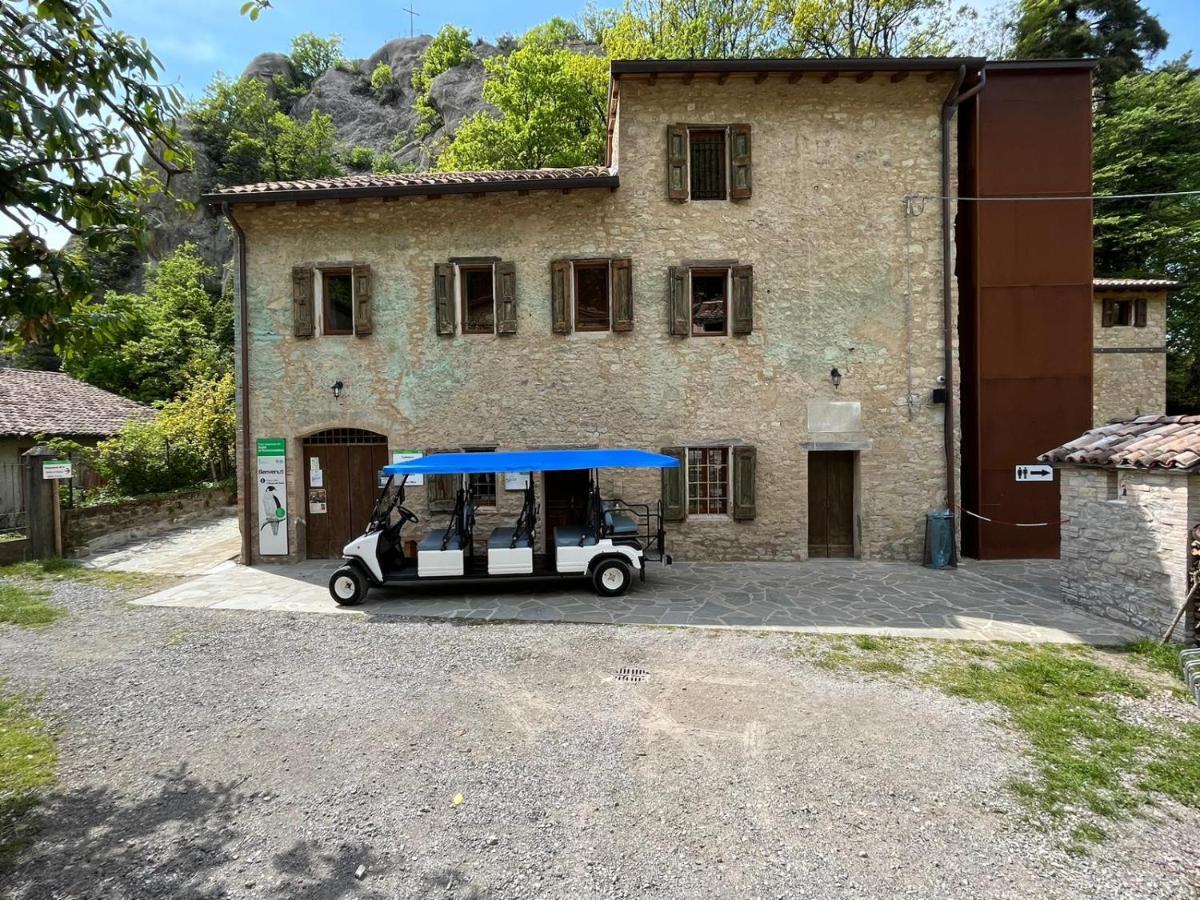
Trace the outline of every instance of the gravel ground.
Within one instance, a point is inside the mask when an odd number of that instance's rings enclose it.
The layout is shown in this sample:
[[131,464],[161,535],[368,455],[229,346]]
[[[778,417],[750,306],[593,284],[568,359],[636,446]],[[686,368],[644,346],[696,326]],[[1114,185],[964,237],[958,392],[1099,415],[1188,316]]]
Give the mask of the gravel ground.
[[[41,699],[43,713],[60,732],[60,784],[43,809],[43,838],[1,881],[6,898],[290,897],[421,898],[661,898],[1004,897],[1193,898],[1200,895],[1200,814],[1164,808],[1113,829],[1113,838],[1086,858],[1068,856],[1054,837],[1028,827],[1003,784],[1028,770],[1015,736],[996,724],[996,711],[931,691],[822,671],[786,636],[589,626],[420,624],[392,620],[129,607],[102,589],[63,582],[54,598],[72,614],[40,632],[0,626],[0,674]],[[626,665],[649,671],[643,682],[614,677]]]

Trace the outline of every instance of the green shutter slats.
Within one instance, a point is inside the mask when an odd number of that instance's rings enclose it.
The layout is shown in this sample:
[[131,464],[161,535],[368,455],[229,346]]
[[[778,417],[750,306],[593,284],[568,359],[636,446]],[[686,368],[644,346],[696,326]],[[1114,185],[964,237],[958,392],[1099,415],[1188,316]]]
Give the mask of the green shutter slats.
[[687,514],[687,507],[685,489],[686,467],[686,449],[682,447],[663,447],[661,453],[676,458],[680,463],[678,468],[662,468],[662,492],[661,501],[664,521],[678,522],[685,521]]
[[679,123],[667,126],[668,188],[668,198],[674,200],[686,200],[688,196],[687,163],[687,127]]
[[510,261],[496,263],[495,269],[495,277],[497,288],[496,294],[497,300],[497,334],[515,334],[517,330],[517,305],[515,263]]
[[731,163],[730,196],[733,200],[750,199],[752,191],[751,154],[751,126],[747,124],[730,125],[731,147],[730,159]]
[[551,273],[551,310],[552,332],[558,334],[564,334],[569,332],[569,323],[567,310],[569,293],[569,282],[570,264],[568,260],[553,260],[550,265]]
[[733,304],[731,326],[733,335],[749,335],[753,329],[753,275],[752,266],[746,265],[738,265],[731,268],[733,288]]
[[668,294],[669,334],[686,337],[690,334],[691,326],[691,307],[687,293],[688,272],[686,268],[678,267],[670,267],[668,274]]
[[612,286],[613,332],[629,332],[633,330],[633,307],[631,273],[631,258],[614,258],[611,262]]
[[311,338],[314,333],[314,310],[315,306],[314,289],[314,268],[310,266],[295,266],[292,270],[293,304],[293,333],[296,338]]
[[1147,326],[1147,300],[1143,298],[1134,299],[1134,327],[1143,328]]
[[433,288],[433,296],[435,311],[436,334],[446,336],[453,336],[455,332],[455,305],[452,298],[453,290],[453,266],[448,263],[439,263],[434,265]]
[[354,318],[354,326],[355,334],[359,336],[371,335],[373,328],[372,314],[373,292],[373,280],[372,271],[369,265],[362,264],[353,266],[353,289],[355,309]]
[[732,508],[733,518],[738,521],[753,520],[756,516],[756,448],[752,446],[734,446],[732,450]]

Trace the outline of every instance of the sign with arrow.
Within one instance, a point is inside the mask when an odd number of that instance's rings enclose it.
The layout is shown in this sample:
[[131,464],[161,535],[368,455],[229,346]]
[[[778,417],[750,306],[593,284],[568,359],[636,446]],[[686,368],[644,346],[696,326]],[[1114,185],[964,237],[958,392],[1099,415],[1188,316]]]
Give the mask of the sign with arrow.
[[1040,482],[1053,481],[1053,468],[1047,465],[1019,465],[1015,467],[1015,480],[1018,482]]

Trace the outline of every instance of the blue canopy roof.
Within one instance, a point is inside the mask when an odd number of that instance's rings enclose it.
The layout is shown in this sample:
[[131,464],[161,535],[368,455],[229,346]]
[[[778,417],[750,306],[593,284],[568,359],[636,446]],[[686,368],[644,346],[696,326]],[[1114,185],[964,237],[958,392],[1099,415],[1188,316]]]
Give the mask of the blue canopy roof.
[[589,449],[585,450],[558,450],[491,452],[443,453],[429,455],[405,462],[386,465],[382,471],[388,475],[423,474],[464,474],[580,470],[607,468],[675,468],[679,466],[678,460],[666,455],[635,449]]

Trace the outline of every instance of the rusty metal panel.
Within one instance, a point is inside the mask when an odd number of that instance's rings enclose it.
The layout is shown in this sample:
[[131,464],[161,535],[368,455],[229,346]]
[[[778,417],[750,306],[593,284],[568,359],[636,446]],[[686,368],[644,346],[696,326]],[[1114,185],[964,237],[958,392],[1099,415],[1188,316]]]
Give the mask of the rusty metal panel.
[[977,265],[980,286],[1080,285],[1082,270],[1091,271],[1093,251],[1092,242],[1092,203],[1088,200],[1055,200],[1042,202],[990,200],[977,203],[978,238],[982,252]]
[[979,329],[986,339],[981,341],[976,359],[980,378],[1012,378],[1044,376],[1088,376],[1094,367],[1091,340],[1063,340],[1063,335],[1092,334],[1092,297],[1090,287],[1079,285],[1043,285],[1022,287],[985,287],[980,290]]

